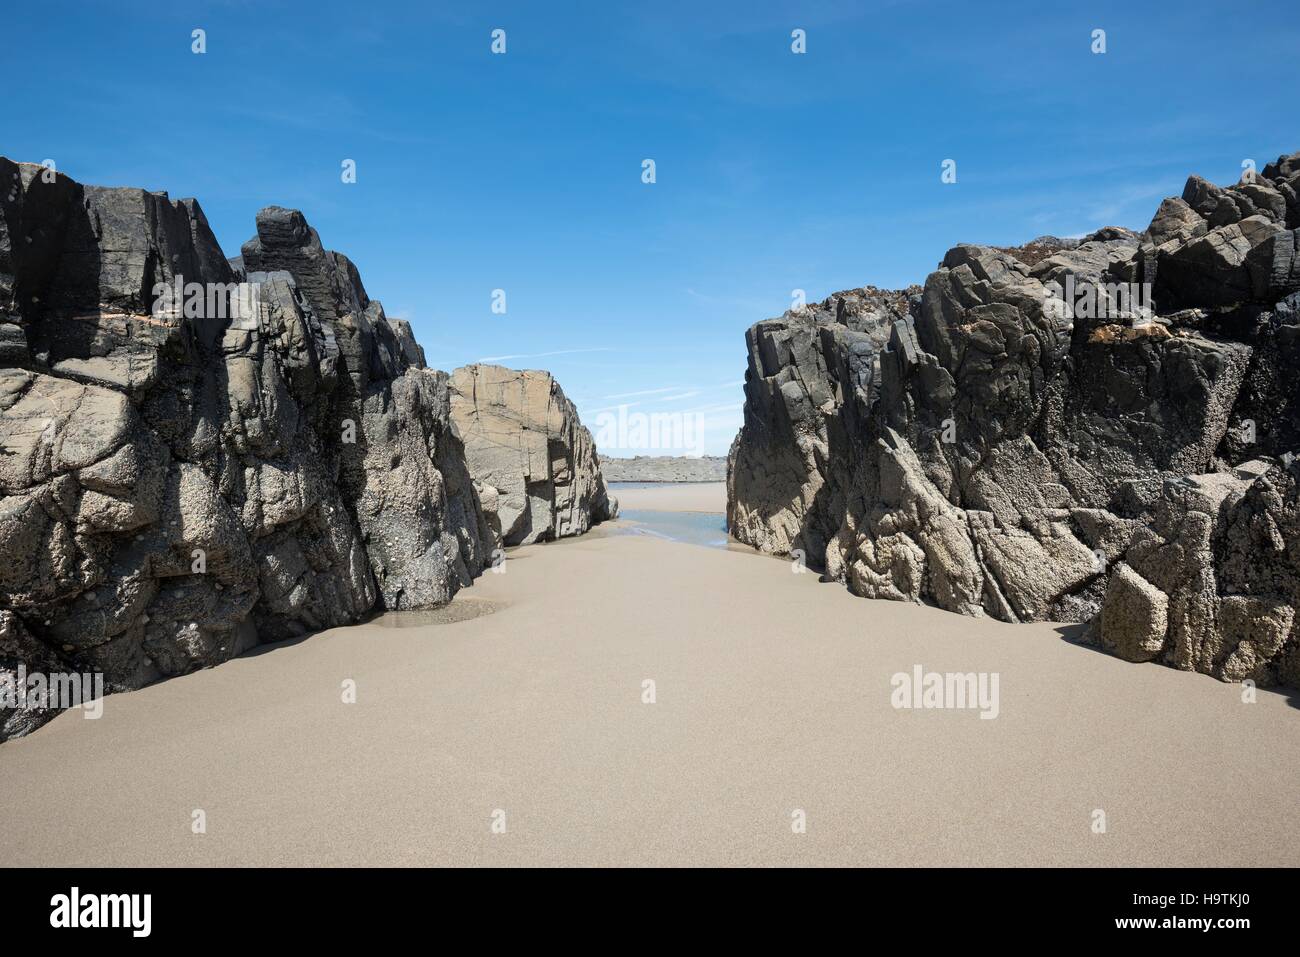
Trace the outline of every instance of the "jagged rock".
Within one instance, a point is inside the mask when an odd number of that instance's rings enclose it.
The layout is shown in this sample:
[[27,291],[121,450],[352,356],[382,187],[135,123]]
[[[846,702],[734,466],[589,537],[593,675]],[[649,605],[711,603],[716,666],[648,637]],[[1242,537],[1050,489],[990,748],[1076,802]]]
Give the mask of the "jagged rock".
[[295,306],[306,308],[305,324],[289,322],[289,342],[312,340],[316,347],[304,358],[302,378],[310,396],[317,393],[310,371],[334,357],[347,376],[333,376],[323,389],[330,394],[334,434],[326,433],[337,460],[339,489],[354,513],[363,549],[337,549],[329,558],[332,567],[353,566],[362,554],[367,557],[384,608],[422,607],[447,601],[482,569],[493,542],[465,470],[463,449],[451,430],[447,375],[423,368],[423,356],[406,323],[393,327],[380,304],[368,297],[355,266],[341,254],[324,250],[316,233],[297,211],[271,207],[258,214],[256,237],[243,245],[241,261],[250,279],[270,281],[283,315],[293,316]]
[[[197,202],[139,190],[88,187],[39,167],[0,161],[0,513],[0,679],[17,667],[102,672],[108,689],[116,692],[224,661],[255,644],[358,621],[376,611],[444,603],[481,570],[495,540],[479,505],[451,419],[448,376],[428,369],[407,323],[390,323],[346,256],[326,250],[299,211],[264,209],[240,260],[226,261]],[[0,709],[0,738],[29,730],[53,712]]]
[[1137,662],[1148,661],[1158,656],[1164,648],[1168,626],[1168,596],[1123,563],[1118,563],[1110,575],[1101,622],[1101,642],[1105,649],[1127,660]]
[[9,610],[0,610],[0,741],[29,733],[56,715],[59,711],[32,694],[33,689],[25,678],[29,672],[47,675],[63,673],[68,669],[64,657],[30,635],[19,616]]
[[[1153,660],[1231,680],[1300,684],[1300,647],[1293,611],[1300,586],[1293,455],[1300,447],[1300,388],[1292,371],[1300,360],[1299,153],[1269,165],[1254,179],[1224,189],[1192,176],[1181,198],[1165,199],[1144,234],[1110,226],[1078,241],[1042,237],[1020,248],[957,245],[919,291],[841,293],[820,306],[759,323],[748,331],[745,423],[728,456],[728,520],[734,536],[768,553],[795,552],[858,595],[933,603],[954,612],[1016,620],[1090,621],[1089,639],[1131,660]],[[849,299],[865,306],[849,311],[831,305]]]
[[577,412],[550,373],[535,370],[519,371],[491,365],[477,364],[456,369],[451,376],[451,417],[464,445],[467,465],[492,531],[506,545],[526,544],[584,533],[593,525],[617,516],[617,501],[609,495],[591,434],[580,422]]

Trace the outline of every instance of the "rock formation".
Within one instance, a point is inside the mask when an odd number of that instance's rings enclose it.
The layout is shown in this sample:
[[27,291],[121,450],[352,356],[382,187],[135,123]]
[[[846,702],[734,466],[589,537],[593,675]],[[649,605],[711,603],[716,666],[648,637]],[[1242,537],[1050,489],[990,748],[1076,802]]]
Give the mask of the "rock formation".
[[662,482],[671,483],[694,482],[724,482],[726,478],[726,456],[637,456],[624,458],[601,455],[600,460],[601,470],[609,482]]
[[529,544],[584,533],[593,525],[617,516],[617,502],[609,494],[592,437],[558,384],[548,372],[532,370],[520,371],[492,365],[476,364],[456,369],[451,376],[451,417],[464,444],[466,459],[483,511],[494,535],[507,545]]
[[[358,621],[378,610],[424,607],[446,602],[481,571],[497,540],[476,494],[452,419],[448,374],[428,369],[407,324],[388,320],[347,257],[327,250],[299,211],[263,209],[239,259],[226,261],[197,202],[141,190],[84,186],[49,169],[0,159],[0,688],[25,697],[17,673],[101,673],[108,691],[121,691],[224,661],[255,645]],[[529,474],[529,495],[546,497],[538,482],[554,477],[554,533],[581,531],[588,501],[600,515],[603,490],[589,437],[548,376],[539,388],[564,406],[540,413],[557,428],[553,443],[520,436],[517,445],[547,459]],[[55,712],[0,696],[0,739],[31,730]]]
[[1164,200],[1145,233],[1109,227],[1076,242],[1044,237],[1016,250],[962,244],[950,250],[922,289],[849,291],[749,329],[745,421],[729,456],[729,525],[737,538],[769,553],[794,552],[860,596],[927,602],[958,613],[1018,621],[1089,622],[1085,638],[1128,660],[1155,661],[1228,679],[1300,685],[1300,648],[1294,610],[1300,591],[1300,463],[1300,378],[1300,153],[1273,162],[1251,180],[1224,189],[1192,176],[1181,197]]

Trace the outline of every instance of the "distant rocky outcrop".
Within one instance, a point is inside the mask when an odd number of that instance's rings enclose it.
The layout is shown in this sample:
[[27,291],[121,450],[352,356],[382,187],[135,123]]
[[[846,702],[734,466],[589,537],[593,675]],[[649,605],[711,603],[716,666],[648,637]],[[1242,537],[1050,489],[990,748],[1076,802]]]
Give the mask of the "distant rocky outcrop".
[[1089,622],[1085,638],[1129,660],[1152,660],[1222,678],[1300,686],[1300,646],[1294,608],[1300,596],[1300,405],[1300,153],[1273,162],[1251,181],[1223,188],[1192,176],[1180,198],[1165,199],[1145,233],[1109,227],[1078,241],[1043,237],[1015,250],[969,245],[953,247],[922,289],[850,291],[748,330],[745,423],[730,452],[728,520],[735,537],[769,553],[803,552],[808,562],[861,596],[926,602],[958,613],[1018,621]]
[[[446,602],[481,571],[499,539],[489,520],[499,518],[500,504],[484,514],[452,418],[449,376],[429,369],[407,323],[389,320],[346,256],[326,249],[299,211],[264,208],[240,258],[227,262],[197,202],[137,189],[84,186],[50,169],[0,159],[0,739],[29,731],[56,712],[27,700],[18,675],[101,673],[108,691],[126,690],[227,660],[256,644],[359,621],[378,610],[426,607]],[[551,397],[538,414],[496,422],[504,441],[540,459],[527,467],[529,498],[554,502],[549,525],[558,535],[579,531],[605,507],[593,447],[570,408]],[[563,397],[543,373],[530,373],[526,396]]]
[[487,521],[495,535],[506,545],[527,544],[585,533],[593,525],[617,515],[617,501],[609,494],[592,437],[558,383],[548,372],[532,370],[520,371],[493,365],[476,364],[456,369],[451,376],[451,416],[464,445],[467,464]]
[[727,459],[723,456],[641,456],[622,458],[601,455],[600,465],[606,479],[611,482],[659,482],[670,483],[723,482],[726,478]]

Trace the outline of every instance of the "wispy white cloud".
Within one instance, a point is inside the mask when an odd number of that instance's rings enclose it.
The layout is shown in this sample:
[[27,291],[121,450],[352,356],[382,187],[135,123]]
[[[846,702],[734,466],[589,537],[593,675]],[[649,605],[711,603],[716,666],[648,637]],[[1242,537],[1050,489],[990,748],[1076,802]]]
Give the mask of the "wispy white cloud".
[[606,399],[614,399],[656,395],[670,392],[683,387],[677,386],[662,388],[612,394],[603,397]]
[[1108,224],[1110,220],[1130,210],[1135,204],[1140,204],[1142,213],[1157,200],[1173,193],[1167,180],[1131,183],[1117,190],[1107,190],[1106,201],[1095,204],[1087,212],[1088,217],[1102,225]]
[[616,351],[610,348],[603,347],[597,348],[559,350],[528,354],[510,354],[497,356],[483,357],[473,361],[477,362],[497,362],[518,359],[531,359],[573,354]]
[[743,402],[733,402],[692,408],[684,411],[691,413],[695,413],[706,414],[727,411],[734,411],[738,412],[743,409]]
[[675,401],[694,397],[704,392],[709,392],[740,387],[744,385],[743,379],[709,386],[675,386],[611,394],[602,397],[607,400],[638,397],[663,396],[658,401]]

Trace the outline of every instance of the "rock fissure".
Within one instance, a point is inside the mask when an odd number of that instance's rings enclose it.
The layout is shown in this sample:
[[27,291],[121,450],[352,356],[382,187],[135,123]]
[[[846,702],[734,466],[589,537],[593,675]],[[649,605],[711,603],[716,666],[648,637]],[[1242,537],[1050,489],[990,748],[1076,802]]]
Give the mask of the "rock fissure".
[[[348,257],[325,249],[300,211],[264,208],[238,258],[226,260],[197,202],[141,190],[84,186],[61,174],[0,159],[0,178],[16,185],[0,202],[0,678],[51,667],[102,673],[110,690],[123,691],[224,661],[255,645],[357,622],[378,611],[438,606],[484,570],[503,539],[490,520],[502,513],[496,498],[484,509],[487,487],[453,420],[453,376],[429,368],[407,322],[389,319]],[[557,385],[544,373],[512,373],[540,386],[555,408],[547,420],[541,450],[520,437],[530,493],[550,506],[526,540],[577,534],[616,512],[601,477],[593,443]],[[0,707],[0,739],[29,731],[55,714],[51,708]],[[160,308],[181,280],[208,294],[181,309]],[[523,437],[539,426],[524,411],[500,426]],[[240,283],[255,292],[249,313],[229,308]],[[211,315],[202,302],[221,303]]]
[[[1292,372],[1300,358],[1300,209],[1291,201],[1300,185],[1300,153],[1272,163],[1252,182],[1221,188],[1192,176],[1180,199],[1166,199],[1143,234],[1110,226],[1077,241],[1042,237],[1018,249],[956,245],[922,287],[890,292],[866,286],[755,325],[747,334],[745,423],[728,456],[728,521],[737,538],[769,554],[798,550],[857,595],[928,602],[951,611],[1014,620],[1086,621],[1085,639],[1131,660],[1152,660],[1229,679],[1300,686],[1300,644],[1292,613],[1300,592],[1300,385]],[[1062,308],[1062,287],[1088,308]]]

